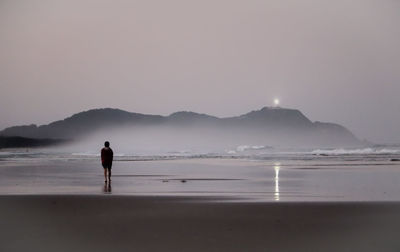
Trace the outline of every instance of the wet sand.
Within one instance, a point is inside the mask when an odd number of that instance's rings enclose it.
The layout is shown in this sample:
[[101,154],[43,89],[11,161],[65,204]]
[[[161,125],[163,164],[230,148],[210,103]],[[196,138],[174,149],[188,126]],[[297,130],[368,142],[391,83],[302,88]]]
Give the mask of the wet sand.
[[248,202],[230,202],[220,198],[192,197],[181,197],[94,195],[61,195],[9,195],[0,197],[0,251],[188,251],[400,251],[400,203],[380,202]]
[[48,194],[71,195],[99,195],[106,194],[139,196],[228,197],[245,198],[249,201],[360,201],[400,201],[400,188],[397,183],[400,179],[400,164],[385,161],[371,165],[371,162],[352,161],[288,160],[280,162],[222,159],[205,159],[117,162],[113,166],[113,177],[112,188],[104,188],[103,169],[97,160],[62,160],[57,159],[45,159],[6,161],[0,162],[0,195],[44,195]]

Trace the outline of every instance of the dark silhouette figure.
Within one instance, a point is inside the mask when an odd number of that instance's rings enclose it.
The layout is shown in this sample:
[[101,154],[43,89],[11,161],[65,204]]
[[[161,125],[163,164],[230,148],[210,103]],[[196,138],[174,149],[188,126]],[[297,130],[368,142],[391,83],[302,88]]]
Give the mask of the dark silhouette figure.
[[[113,152],[111,148],[110,147],[109,148],[110,144],[107,140],[104,144],[105,147],[101,149],[101,159],[102,165],[104,169],[105,183],[107,183],[107,176],[108,178],[109,184],[111,181],[111,173],[113,157]],[[107,175],[108,172],[108,177]]]

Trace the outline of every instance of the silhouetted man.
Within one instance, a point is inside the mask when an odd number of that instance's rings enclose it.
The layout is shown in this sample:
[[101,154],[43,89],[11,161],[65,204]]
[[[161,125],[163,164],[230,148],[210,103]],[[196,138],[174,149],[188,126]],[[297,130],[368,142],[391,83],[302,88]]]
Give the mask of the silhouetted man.
[[113,152],[111,148],[110,147],[109,148],[110,144],[107,140],[104,144],[105,147],[101,149],[101,157],[102,165],[104,169],[105,183],[107,183],[107,171],[108,173],[108,181],[111,182],[111,172],[113,157]]

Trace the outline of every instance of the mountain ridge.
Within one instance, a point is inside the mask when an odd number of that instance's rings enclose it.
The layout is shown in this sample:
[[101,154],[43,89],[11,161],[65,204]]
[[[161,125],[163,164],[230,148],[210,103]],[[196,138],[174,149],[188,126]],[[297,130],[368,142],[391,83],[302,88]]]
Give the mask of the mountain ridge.
[[101,108],[88,110],[73,114],[73,115],[62,120],[58,120],[45,125],[38,126],[34,124],[10,127],[0,131],[0,136],[14,136],[38,139],[44,138],[49,139],[53,138],[60,139],[80,139],[97,131],[125,127],[131,128],[134,130],[143,127],[157,127],[178,128],[188,130],[196,130],[209,129],[214,132],[217,131],[224,135],[228,135],[234,138],[242,139],[247,135],[255,135],[251,139],[263,138],[268,141],[267,135],[279,143],[279,139],[288,139],[292,138],[300,143],[305,143],[312,138],[322,143],[327,142],[328,144],[333,142],[357,145],[360,141],[347,129],[341,125],[333,123],[326,123],[317,121],[313,122],[309,119],[300,111],[296,109],[290,109],[278,107],[264,107],[238,116],[226,117],[218,117],[206,114],[189,111],[178,111],[167,116],[137,113],[113,108]]

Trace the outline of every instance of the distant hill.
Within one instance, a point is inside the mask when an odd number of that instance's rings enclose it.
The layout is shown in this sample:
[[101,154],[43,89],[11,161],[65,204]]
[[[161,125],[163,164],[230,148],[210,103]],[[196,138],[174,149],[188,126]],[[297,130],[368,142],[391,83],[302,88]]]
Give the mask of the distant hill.
[[212,134],[216,140],[220,138],[232,142],[246,142],[279,143],[283,145],[291,145],[295,143],[299,145],[348,146],[360,145],[360,141],[348,130],[343,126],[331,123],[313,122],[303,115],[299,110],[273,107],[265,107],[239,116],[223,118],[192,112],[183,111],[174,113],[168,116],[154,115],[149,115],[108,108],[91,110],[75,114],[63,120],[56,121],[46,125],[30,125],[10,127],[0,131],[0,136],[15,136],[38,139],[67,139],[76,140],[89,136],[97,131],[124,128],[133,131],[145,128],[158,128],[179,129],[178,134],[189,132],[194,135],[205,134]]
[[42,147],[55,145],[65,143],[66,141],[67,140],[51,139],[36,139],[21,137],[15,136],[17,137],[8,137],[0,136],[0,149],[3,148],[10,148],[31,147]]
[[95,109],[75,114],[63,120],[56,121],[46,125],[38,126],[34,124],[21,126],[16,126],[7,128],[0,132],[0,136],[18,136],[32,138],[49,138],[72,139],[80,138],[97,130],[112,127],[128,125],[132,126],[135,125],[148,125],[161,123],[165,121],[165,118],[161,116],[146,115],[137,113],[132,113],[117,109],[105,108],[107,109]]

